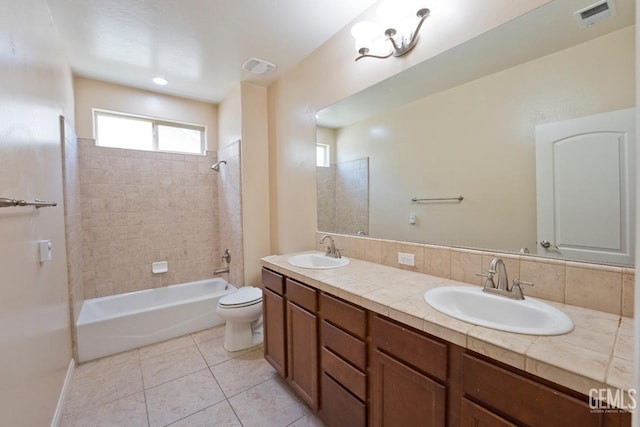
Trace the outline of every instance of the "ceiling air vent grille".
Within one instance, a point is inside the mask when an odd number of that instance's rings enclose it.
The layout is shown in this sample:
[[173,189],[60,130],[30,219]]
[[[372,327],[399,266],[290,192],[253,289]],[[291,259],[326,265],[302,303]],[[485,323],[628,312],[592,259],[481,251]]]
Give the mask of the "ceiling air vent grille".
[[242,67],[243,70],[251,72],[255,74],[265,74],[273,72],[277,67],[273,64],[264,60],[256,58],[251,58],[244,63]]
[[581,27],[588,27],[615,15],[615,8],[612,0],[601,0],[583,9],[574,12],[574,15]]

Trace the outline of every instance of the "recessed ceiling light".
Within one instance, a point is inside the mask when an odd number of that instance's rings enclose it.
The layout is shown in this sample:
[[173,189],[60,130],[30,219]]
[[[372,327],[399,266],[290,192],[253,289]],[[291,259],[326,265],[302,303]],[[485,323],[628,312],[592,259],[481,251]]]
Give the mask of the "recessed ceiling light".
[[155,84],[160,85],[167,85],[169,81],[162,77],[154,77],[152,80]]

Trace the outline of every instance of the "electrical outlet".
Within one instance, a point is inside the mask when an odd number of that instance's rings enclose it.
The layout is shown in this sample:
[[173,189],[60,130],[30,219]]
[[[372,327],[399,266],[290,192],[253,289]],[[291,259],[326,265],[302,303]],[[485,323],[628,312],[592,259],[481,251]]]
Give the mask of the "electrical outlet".
[[413,254],[398,252],[398,263],[402,265],[413,266],[415,266],[415,255]]

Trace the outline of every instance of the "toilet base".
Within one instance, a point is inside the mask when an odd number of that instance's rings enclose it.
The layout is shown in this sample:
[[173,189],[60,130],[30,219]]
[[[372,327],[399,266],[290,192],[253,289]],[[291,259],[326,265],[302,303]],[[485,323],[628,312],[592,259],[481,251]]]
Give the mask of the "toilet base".
[[252,327],[252,323],[240,323],[227,321],[225,327],[224,346],[225,350],[233,352],[246,349],[262,343],[263,341],[263,334],[261,321],[259,327]]

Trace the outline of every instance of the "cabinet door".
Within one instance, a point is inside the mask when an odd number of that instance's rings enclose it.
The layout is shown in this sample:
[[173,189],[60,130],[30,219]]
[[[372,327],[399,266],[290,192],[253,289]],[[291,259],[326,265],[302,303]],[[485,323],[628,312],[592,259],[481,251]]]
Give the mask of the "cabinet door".
[[337,382],[333,380],[330,376],[323,372],[322,375],[322,408],[320,416],[327,427],[366,427],[366,408],[365,404],[354,396]]
[[398,427],[408,426],[441,427],[445,425],[445,387],[406,365],[375,349],[373,353],[370,375],[371,399],[371,421],[373,426]]
[[479,406],[465,398],[463,398],[461,408],[461,427],[516,427],[516,425],[508,421],[488,410]]
[[315,412],[318,408],[318,362],[317,339],[317,316],[309,312],[288,300],[287,303],[288,359],[288,379],[291,385]]
[[264,332],[264,350],[265,358],[276,370],[284,379],[286,376],[286,340],[285,311],[284,298],[266,288],[263,291],[263,310]]

